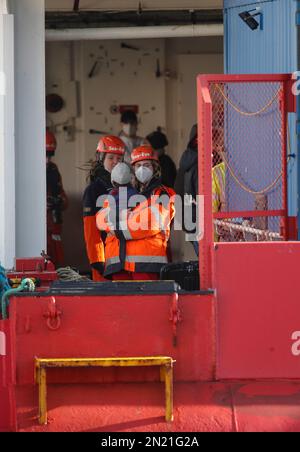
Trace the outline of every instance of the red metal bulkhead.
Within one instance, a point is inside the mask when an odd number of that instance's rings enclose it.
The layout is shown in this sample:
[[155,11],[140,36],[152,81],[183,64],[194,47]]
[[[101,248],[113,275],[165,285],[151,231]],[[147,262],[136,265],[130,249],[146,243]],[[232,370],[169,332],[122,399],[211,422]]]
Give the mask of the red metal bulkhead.
[[299,274],[300,250],[300,242],[269,243],[220,243],[215,246],[214,254],[215,266],[215,283],[217,291],[218,344],[217,377],[221,379],[300,379],[300,306],[299,302],[300,284]]
[[[214,311],[215,305],[213,295],[181,295],[178,302],[182,315],[182,320],[170,321],[170,315],[174,310],[174,302],[173,293],[153,296],[146,295],[128,296],[50,296],[18,296],[10,299],[10,319],[13,338],[16,348],[17,384],[33,384],[33,365],[35,357],[82,357],[169,356],[177,360],[175,368],[175,379],[183,381],[210,380],[214,377],[215,350]],[[121,371],[106,374],[99,368],[99,376],[96,369],[86,373],[81,369],[73,369],[69,378],[81,381],[84,374],[84,381],[115,381],[118,373],[117,379],[134,380],[140,369],[121,369]],[[143,374],[142,380],[153,379],[148,369]],[[177,342],[174,346],[174,325],[176,325]],[[155,381],[158,376],[155,372]],[[59,376],[61,382],[61,370]]]
[[[177,361],[174,370],[175,381],[191,382],[213,380],[215,370],[215,301],[213,295],[181,295],[177,298],[172,293],[163,295],[111,296],[47,296],[43,294],[12,297],[10,301],[10,323],[15,352],[18,415],[19,428],[38,428],[37,415],[37,388],[34,384],[34,357],[91,357],[154,356],[159,355],[170,356]],[[124,390],[138,403],[140,390],[142,399],[146,397],[142,410],[161,413],[163,404],[163,392],[160,386],[158,369],[145,368],[81,369],[50,369],[47,380],[51,388],[48,392],[48,405],[50,410],[58,404],[57,397],[61,400],[59,414],[55,416],[55,429],[64,429],[64,409],[76,402],[78,395],[82,396],[81,404],[85,407],[78,417],[74,426],[68,428],[88,429],[93,423],[94,410],[90,408],[90,397],[94,400],[99,400],[98,413],[107,409],[108,398],[103,393],[109,389],[113,411],[118,399],[124,407],[128,400],[128,395],[124,397]],[[118,382],[127,382],[125,387],[118,385]],[[28,421],[28,408],[31,414],[31,422]],[[117,409],[116,413],[122,413],[122,409]],[[143,381],[143,385],[135,385]],[[102,412],[100,418],[105,419]]]
[[[259,431],[300,431],[300,382],[257,382],[241,381],[213,382],[216,361],[218,364],[218,378],[232,378],[231,370],[238,372],[246,365],[245,379],[257,367],[255,356],[262,368],[270,372],[277,368],[276,360],[266,359],[264,347],[260,356],[259,339],[262,335],[264,323],[256,319],[262,298],[245,297],[244,306],[237,290],[230,292],[230,278],[236,281],[240,289],[246,285],[246,270],[239,269],[242,255],[223,244],[215,253],[220,252],[215,273],[219,306],[218,311],[218,361],[215,354],[215,299],[213,295],[179,295],[177,307],[173,294],[150,296],[59,296],[29,295],[12,298],[10,307],[11,359],[15,363],[16,395],[18,430],[73,431]],[[163,419],[163,392],[158,379],[158,374],[150,369],[116,369],[112,371],[105,369],[61,369],[48,372],[48,395],[49,425],[40,427],[37,420],[37,387],[33,385],[33,357],[147,356],[160,354],[169,355],[176,359],[174,394],[174,422],[169,426]],[[269,311],[272,299],[275,307],[283,296],[283,288],[278,281],[274,292],[266,304],[269,322],[275,321],[274,330],[278,329],[280,308]],[[291,248],[279,249],[282,262],[291,264],[290,259],[296,258]],[[179,323],[176,315],[177,347],[174,346],[174,321],[170,322],[170,313],[177,311],[175,307],[180,308],[181,314]],[[251,359],[241,353],[249,348],[255,335],[259,336]],[[282,360],[282,367],[291,365],[280,348],[278,358]],[[248,324],[255,320],[255,333],[248,334]],[[238,329],[231,314],[234,308],[237,314]],[[253,270],[247,278],[257,278],[260,273]],[[247,263],[253,264],[249,247]],[[268,260],[275,258],[270,250]],[[232,296],[234,305],[228,305]],[[227,375],[220,373],[229,368]],[[296,309],[285,304],[286,309]],[[47,322],[52,319],[50,329]],[[255,307],[249,306],[248,299]],[[244,293],[250,290],[247,285]]]
[[[178,303],[181,313],[181,319],[177,324],[177,347],[173,342],[173,325],[170,321],[170,312],[174,312],[176,301],[172,294],[157,296],[125,296],[119,297],[71,296],[19,296],[11,299],[10,324],[14,345],[11,349],[13,359],[16,363],[16,394],[18,430],[27,431],[220,431],[300,431],[300,382],[258,382],[240,381],[214,382],[215,352],[215,300],[213,295],[179,295]],[[158,381],[158,372],[150,369],[92,369],[52,369],[48,373],[48,399],[49,423],[45,426],[38,426],[37,387],[33,385],[33,367],[34,357],[146,356],[160,354],[169,355],[176,359],[174,393],[174,422],[170,425],[165,422],[163,414],[164,397],[161,385]],[[236,342],[231,351],[231,364],[241,351]],[[50,317],[55,322],[60,317],[55,329],[46,324]],[[230,278],[231,271],[227,260],[228,271],[224,271],[224,278]],[[221,290],[220,301],[225,296]],[[244,342],[241,347],[249,346]],[[233,259],[230,253],[226,257]],[[224,314],[219,309],[219,316]]]
[[[177,294],[104,296],[80,295],[57,296],[34,295],[13,297],[10,301],[11,362],[16,366],[15,371],[19,430],[26,430],[169,431],[300,431],[300,335],[298,294],[300,287],[298,268],[300,256],[300,243],[220,243],[214,246],[211,201],[211,175],[211,107],[207,87],[203,88],[203,105],[199,107],[199,123],[205,127],[199,130],[200,144],[208,153],[202,152],[199,159],[200,191],[208,200],[205,204],[205,234],[200,249],[201,282],[205,290],[214,287],[216,295]],[[50,423],[44,427],[37,426],[37,389],[34,385],[34,357],[75,357],[152,356],[167,355],[175,359],[174,423],[168,426],[160,417],[163,395],[157,389],[159,375],[150,369],[60,369],[49,373],[48,407]],[[277,80],[278,76],[264,76],[265,81]],[[249,81],[255,81],[257,76],[242,76]],[[284,84],[289,76],[281,76]]]

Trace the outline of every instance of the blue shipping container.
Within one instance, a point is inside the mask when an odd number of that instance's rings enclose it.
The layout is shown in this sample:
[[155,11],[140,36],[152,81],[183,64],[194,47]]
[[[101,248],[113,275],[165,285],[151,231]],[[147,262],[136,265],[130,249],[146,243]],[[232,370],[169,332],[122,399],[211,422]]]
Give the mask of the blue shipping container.
[[[290,73],[299,70],[298,60],[300,53],[298,38],[297,22],[299,23],[297,11],[300,11],[300,0],[267,0],[263,1],[249,0],[224,0],[225,50],[225,72],[229,74]],[[300,225],[300,207],[299,203],[300,195],[300,177],[298,149],[300,149],[300,133],[297,137],[296,129],[299,122],[300,103],[298,99],[298,113],[289,115],[291,154],[296,156],[289,159],[289,215],[298,217],[298,225]],[[247,12],[254,17],[258,24],[257,29],[251,29],[238,14]]]

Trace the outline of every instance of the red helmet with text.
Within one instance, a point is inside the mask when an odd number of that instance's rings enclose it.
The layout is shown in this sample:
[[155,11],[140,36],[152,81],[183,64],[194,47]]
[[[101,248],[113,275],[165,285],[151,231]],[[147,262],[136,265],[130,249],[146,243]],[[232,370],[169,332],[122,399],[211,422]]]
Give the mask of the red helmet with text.
[[100,139],[98,143],[97,150],[95,150],[99,153],[109,153],[123,156],[125,153],[125,145],[123,141],[118,137],[114,136],[110,135],[112,136],[105,136]]
[[138,162],[146,160],[153,160],[158,162],[159,161],[157,156],[151,146],[147,145],[143,145],[134,149],[131,154],[131,164],[133,165]]

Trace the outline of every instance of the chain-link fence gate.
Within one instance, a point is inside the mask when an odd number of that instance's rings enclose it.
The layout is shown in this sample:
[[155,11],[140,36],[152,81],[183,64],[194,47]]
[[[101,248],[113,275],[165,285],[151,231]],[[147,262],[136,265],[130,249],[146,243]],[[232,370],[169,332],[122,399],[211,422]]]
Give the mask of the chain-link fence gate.
[[204,264],[208,264],[206,253],[210,242],[278,241],[288,239],[287,182],[287,166],[289,139],[287,132],[287,113],[294,110],[294,100],[292,92],[291,75],[285,75],[219,76],[198,76],[199,177],[200,193],[205,198],[204,221],[204,234],[200,250]]

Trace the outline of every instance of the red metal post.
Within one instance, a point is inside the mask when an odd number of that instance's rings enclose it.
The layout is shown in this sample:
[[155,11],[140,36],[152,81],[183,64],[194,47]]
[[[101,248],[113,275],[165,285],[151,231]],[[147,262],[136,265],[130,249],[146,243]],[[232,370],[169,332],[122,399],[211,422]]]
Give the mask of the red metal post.
[[[214,261],[210,258],[213,251],[213,218],[226,219],[244,217],[281,217],[283,221],[283,236],[286,241],[288,237],[287,163],[287,112],[291,107],[288,94],[291,84],[291,76],[288,74],[276,74],[258,75],[254,74],[246,75],[204,75],[198,76],[198,126],[199,148],[199,161],[198,165],[199,175],[199,194],[204,197],[204,235],[200,243],[199,257],[200,261],[199,265],[201,276],[201,284],[203,288],[211,288],[214,273],[212,266]],[[237,212],[220,212],[212,215],[212,160],[211,156],[212,152],[212,124],[213,118],[212,99],[210,93],[210,84],[243,83],[280,83],[282,87],[282,93],[280,101],[282,145],[282,172],[283,176],[282,187],[282,204],[281,208],[267,211],[258,210]]]
[[201,285],[203,289],[208,289],[212,287],[212,261],[211,257],[213,242],[212,204],[212,125],[212,106],[211,97],[209,91],[209,86],[206,76],[199,76],[197,81],[198,85],[198,153],[199,151],[198,165],[199,195],[204,197],[204,226],[204,230],[200,232],[203,234],[199,244],[199,265]]
[[282,83],[282,92],[280,101],[281,105],[282,121],[282,171],[283,169],[282,184],[283,208],[285,213],[283,219],[283,229],[282,234],[285,240],[289,240],[288,233],[288,194],[287,185],[288,181],[287,170],[287,138],[288,140],[287,133],[287,103],[286,101],[287,97],[286,93],[290,86],[290,82]]

